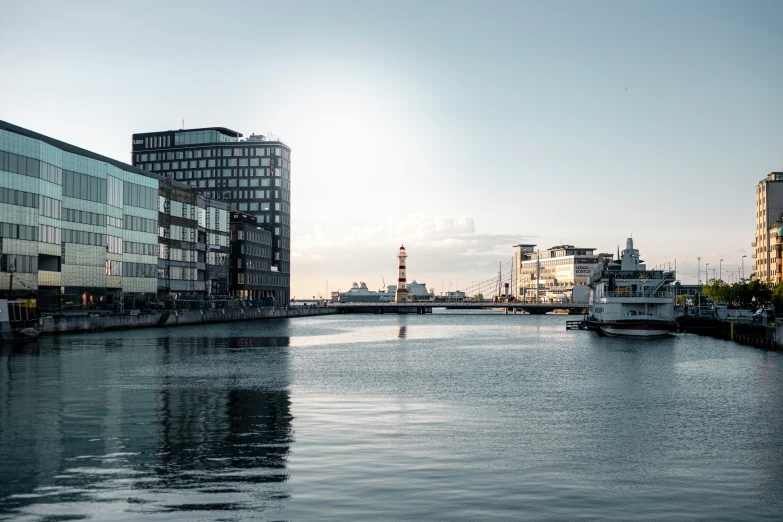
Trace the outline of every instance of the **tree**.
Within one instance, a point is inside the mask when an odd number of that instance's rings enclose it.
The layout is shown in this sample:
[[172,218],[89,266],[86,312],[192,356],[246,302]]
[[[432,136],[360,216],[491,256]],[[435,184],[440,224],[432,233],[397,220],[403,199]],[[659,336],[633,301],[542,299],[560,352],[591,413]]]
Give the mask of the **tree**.
[[783,282],[775,286],[771,296],[771,301],[777,313],[778,312],[783,312]]

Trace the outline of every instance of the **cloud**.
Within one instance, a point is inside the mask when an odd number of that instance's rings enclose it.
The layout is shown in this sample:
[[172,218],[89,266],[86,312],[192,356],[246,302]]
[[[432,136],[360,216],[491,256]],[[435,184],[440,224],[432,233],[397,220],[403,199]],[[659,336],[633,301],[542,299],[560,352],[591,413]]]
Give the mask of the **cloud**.
[[389,220],[378,222],[344,218],[336,219],[305,219],[293,222],[294,236],[292,243],[292,264],[294,296],[297,292],[304,295],[312,285],[323,288],[323,280],[340,281],[339,287],[345,288],[351,281],[367,279],[370,286],[380,286],[384,277],[389,284],[396,275],[397,263],[396,256],[400,245],[404,245],[408,254],[408,278],[433,283],[438,279],[450,279],[462,281],[482,280],[497,274],[499,262],[508,263],[513,254],[512,245],[531,240],[530,236],[478,232],[474,218],[466,216],[459,218],[412,215],[404,220]]

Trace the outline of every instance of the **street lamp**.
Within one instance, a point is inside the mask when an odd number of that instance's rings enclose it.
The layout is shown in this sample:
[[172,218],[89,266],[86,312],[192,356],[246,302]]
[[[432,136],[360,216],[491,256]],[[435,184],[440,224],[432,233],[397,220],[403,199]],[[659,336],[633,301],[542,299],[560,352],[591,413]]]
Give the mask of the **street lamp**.
[[742,281],[744,284],[744,258],[748,257],[746,256],[748,255],[743,255],[742,258]]
[[705,266],[705,283],[708,284],[709,284],[709,273],[708,271],[709,263],[706,263]]
[[723,259],[720,259],[719,270],[719,278],[722,282],[722,263]]
[[701,257],[697,257],[698,265],[698,269],[697,284],[701,284],[700,276],[701,272],[700,269],[700,265]]

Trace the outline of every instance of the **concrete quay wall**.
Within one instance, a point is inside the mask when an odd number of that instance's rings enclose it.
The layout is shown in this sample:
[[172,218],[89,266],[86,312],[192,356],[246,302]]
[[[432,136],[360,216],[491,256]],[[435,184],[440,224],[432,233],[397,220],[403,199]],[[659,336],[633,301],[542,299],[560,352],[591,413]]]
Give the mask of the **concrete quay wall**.
[[134,315],[90,315],[68,316],[46,316],[42,318],[42,334],[55,334],[81,332],[175,326],[282,318],[317,316],[336,314],[335,310],[323,307],[298,307],[289,309],[279,308],[251,308],[210,310],[206,311],[194,310],[165,311]]

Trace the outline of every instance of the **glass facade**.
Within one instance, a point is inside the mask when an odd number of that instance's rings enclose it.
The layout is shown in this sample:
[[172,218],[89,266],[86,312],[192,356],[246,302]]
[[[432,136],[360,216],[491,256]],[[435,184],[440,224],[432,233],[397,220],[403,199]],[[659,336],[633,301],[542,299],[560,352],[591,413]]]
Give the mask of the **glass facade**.
[[188,131],[173,131],[174,143],[170,146],[165,138],[173,132],[138,134],[133,136],[132,164],[136,167],[188,185],[205,197],[227,203],[230,210],[251,214],[259,226],[271,233],[271,261],[269,281],[273,281],[276,305],[286,305],[290,299],[291,169],[291,152],[289,147],[279,141],[271,141],[259,136],[252,136],[243,141],[229,135],[232,131],[223,132],[217,128]]
[[139,306],[146,300],[153,299],[156,291],[157,227],[156,197],[158,180],[132,167],[2,121],[0,121],[0,294],[8,297],[13,273],[14,297],[37,298],[40,309],[89,308],[122,309],[125,295],[132,295]]

